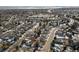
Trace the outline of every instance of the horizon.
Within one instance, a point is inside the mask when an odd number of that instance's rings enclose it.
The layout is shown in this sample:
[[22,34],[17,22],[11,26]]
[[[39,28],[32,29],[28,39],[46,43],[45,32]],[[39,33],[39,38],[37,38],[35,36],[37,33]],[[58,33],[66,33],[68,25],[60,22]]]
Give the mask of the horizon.
[[52,9],[65,8],[79,8],[79,6],[0,6],[0,9]]

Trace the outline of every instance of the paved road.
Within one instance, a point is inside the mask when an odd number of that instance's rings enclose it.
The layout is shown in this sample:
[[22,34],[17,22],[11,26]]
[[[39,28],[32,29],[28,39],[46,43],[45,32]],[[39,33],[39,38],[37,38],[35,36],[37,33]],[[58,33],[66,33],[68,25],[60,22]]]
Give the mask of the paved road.
[[59,29],[57,28],[52,28],[50,31],[50,33],[48,35],[47,41],[44,46],[41,50],[41,51],[45,52],[49,52],[50,50],[50,46],[53,39],[54,41],[55,32]]
[[28,31],[32,31],[39,27],[38,24],[40,23],[38,23],[31,29],[30,29],[23,34],[19,39],[17,42],[16,42],[5,51],[5,52],[9,51],[8,52],[10,51],[17,46],[21,44],[21,43],[26,37],[26,35]]
[[74,21],[74,19],[70,18],[70,22],[67,24],[72,25],[73,25]]

